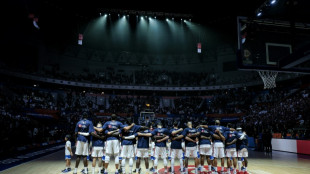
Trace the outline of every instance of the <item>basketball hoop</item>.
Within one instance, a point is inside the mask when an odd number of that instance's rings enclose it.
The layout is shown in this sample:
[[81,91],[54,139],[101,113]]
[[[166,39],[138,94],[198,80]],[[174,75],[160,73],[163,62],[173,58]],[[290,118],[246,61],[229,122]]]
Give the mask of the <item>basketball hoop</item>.
[[258,72],[263,81],[264,85],[264,89],[268,89],[275,88],[276,86],[276,78],[278,74],[278,72],[276,71],[260,70],[258,70]]

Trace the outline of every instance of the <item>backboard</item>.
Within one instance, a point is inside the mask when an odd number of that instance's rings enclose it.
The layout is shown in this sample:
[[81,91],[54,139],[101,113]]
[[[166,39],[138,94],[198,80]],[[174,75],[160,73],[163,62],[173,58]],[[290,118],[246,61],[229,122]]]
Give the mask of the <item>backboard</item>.
[[310,24],[301,23],[266,19],[250,19],[246,17],[238,17],[237,20],[238,44],[238,51],[237,58],[238,68],[241,70],[264,70],[284,72],[310,73]]

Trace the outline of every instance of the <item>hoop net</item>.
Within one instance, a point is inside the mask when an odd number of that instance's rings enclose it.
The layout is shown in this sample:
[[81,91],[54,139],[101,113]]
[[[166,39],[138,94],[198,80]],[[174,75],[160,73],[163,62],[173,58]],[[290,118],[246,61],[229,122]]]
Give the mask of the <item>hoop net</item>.
[[276,86],[276,78],[278,74],[278,72],[274,71],[262,70],[258,70],[258,72],[263,81],[264,85],[264,89],[268,89],[275,88]]

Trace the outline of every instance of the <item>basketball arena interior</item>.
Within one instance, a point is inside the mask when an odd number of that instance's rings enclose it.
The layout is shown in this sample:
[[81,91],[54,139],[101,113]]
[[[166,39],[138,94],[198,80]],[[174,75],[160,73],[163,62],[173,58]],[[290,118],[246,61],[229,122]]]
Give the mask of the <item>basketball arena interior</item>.
[[2,2],[0,77],[0,124],[1,128],[0,159],[0,174],[58,174],[62,173],[77,174],[264,174],[309,174],[310,168],[310,0],[302,0],[170,1],[93,1],[29,0],[12,0]]

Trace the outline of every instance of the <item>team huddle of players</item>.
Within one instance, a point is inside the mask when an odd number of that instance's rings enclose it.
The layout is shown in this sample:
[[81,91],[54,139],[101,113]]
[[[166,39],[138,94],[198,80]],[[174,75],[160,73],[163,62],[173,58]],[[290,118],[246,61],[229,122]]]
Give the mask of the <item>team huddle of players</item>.
[[[115,174],[126,173],[126,169],[125,167],[127,159],[129,160],[129,167],[127,173],[158,173],[158,161],[160,157],[163,161],[165,173],[188,173],[188,158],[194,158],[195,164],[195,174],[202,172],[211,173],[237,173],[237,157],[239,170],[246,174],[248,152],[247,148],[248,140],[246,133],[242,132],[241,128],[233,129],[229,123],[227,127],[221,126],[219,120],[215,120],[215,125],[211,126],[203,123],[194,128],[191,121],[187,122],[187,129],[178,128],[178,124],[176,121],[171,130],[164,128],[160,122],[154,128],[150,124],[148,128],[144,124],[136,125],[128,120],[125,124],[115,120],[117,115],[112,115],[111,120],[103,124],[99,123],[94,127],[91,121],[87,120],[87,116],[82,120],[77,123],[75,131],[77,136],[76,151],[77,158],[74,173],[76,174],[81,157],[83,157],[84,163],[84,173],[87,173],[87,158],[89,147],[89,142],[92,143],[92,154],[93,159],[92,174],[95,174],[96,161],[98,161],[99,173],[103,173],[107,174],[108,165],[112,156],[114,156],[115,164]],[[179,171],[175,171],[175,161],[176,157],[179,161],[180,167]],[[140,165],[141,159],[145,160],[145,171],[141,171]],[[221,167],[219,172],[217,168],[217,159],[221,159]],[[149,164],[148,160],[150,157],[153,162],[153,167],[149,169]],[[204,169],[204,160],[207,159],[208,169]],[[133,161],[136,157],[136,168],[133,172]],[[227,158],[227,169],[224,168],[224,159]],[[170,169],[168,172],[168,160],[170,160]],[[90,136],[92,136],[92,140],[90,141]],[[119,163],[122,166],[119,168]]]

